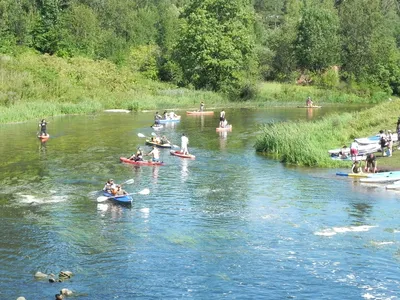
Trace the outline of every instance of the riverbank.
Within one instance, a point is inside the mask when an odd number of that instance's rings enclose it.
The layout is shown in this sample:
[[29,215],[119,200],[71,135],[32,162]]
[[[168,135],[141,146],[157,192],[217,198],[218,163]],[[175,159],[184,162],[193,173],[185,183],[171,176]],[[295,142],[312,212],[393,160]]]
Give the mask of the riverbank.
[[[258,136],[255,145],[256,150],[280,160],[285,163],[304,166],[327,167],[345,167],[349,166],[350,162],[336,161],[331,159],[328,154],[328,150],[338,148],[344,145],[349,145],[355,138],[366,137],[376,134],[382,129],[395,131],[400,109],[400,100],[394,97],[393,100],[383,103],[357,113],[347,113],[339,115],[332,115],[320,120],[313,122],[307,122],[303,121],[282,123],[266,124],[262,126],[262,134]],[[400,169],[400,155],[395,152],[391,158],[379,159],[379,164],[381,168],[390,168]]]
[[362,97],[344,91],[319,89],[311,86],[303,86],[270,82],[259,83],[250,101],[230,100],[224,95],[208,91],[200,91],[181,88],[173,85],[148,79],[139,72],[135,72],[127,67],[121,67],[107,61],[94,61],[86,58],[78,57],[66,59],[54,56],[45,55],[29,52],[25,52],[17,56],[0,56],[0,123],[7,123],[46,118],[59,115],[76,114],[89,114],[98,112],[108,109],[123,109],[131,111],[177,109],[198,109],[200,102],[204,101],[207,109],[213,107],[218,108],[292,106],[302,105],[307,97],[311,95],[315,104],[321,105],[328,104],[378,103],[388,99],[386,95],[379,93]]

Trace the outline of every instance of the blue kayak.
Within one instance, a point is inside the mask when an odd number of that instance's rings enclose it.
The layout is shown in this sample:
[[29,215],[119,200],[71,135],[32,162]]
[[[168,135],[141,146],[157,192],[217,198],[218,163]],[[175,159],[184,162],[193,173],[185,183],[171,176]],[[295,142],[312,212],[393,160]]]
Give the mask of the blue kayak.
[[176,122],[180,122],[181,117],[179,116],[175,118],[170,119],[172,118],[166,119],[159,119],[158,121],[161,123],[165,123]]
[[110,198],[110,199],[115,201],[119,203],[127,204],[131,204],[133,200],[132,196],[130,195],[114,195],[103,191],[103,195]]

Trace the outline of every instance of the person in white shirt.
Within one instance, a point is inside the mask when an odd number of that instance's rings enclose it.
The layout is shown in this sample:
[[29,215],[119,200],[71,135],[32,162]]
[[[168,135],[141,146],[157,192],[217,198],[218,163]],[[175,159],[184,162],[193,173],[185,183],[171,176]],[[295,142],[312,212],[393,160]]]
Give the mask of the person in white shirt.
[[187,137],[186,138],[185,134],[182,134],[181,141],[181,153],[186,155],[189,154],[188,149],[188,145],[189,141]]

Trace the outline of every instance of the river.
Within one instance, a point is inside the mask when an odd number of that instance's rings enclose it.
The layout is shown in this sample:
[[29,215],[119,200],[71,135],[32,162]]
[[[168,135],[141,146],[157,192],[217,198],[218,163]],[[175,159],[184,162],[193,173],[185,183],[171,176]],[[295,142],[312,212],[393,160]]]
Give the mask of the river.
[[[319,118],[335,109],[324,108],[317,110],[276,108],[272,109],[227,109],[227,120],[234,125],[231,133],[215,133],[219,111],[213,116],[186,116],[183,111],[181,123],[169,124],[160,132],[179,145],[182,132],[189,136],[189,151],[196,156],[196,160],[187,160],[169,155],[169,150],[161,149],[161,158],[167,165],[156,167],[133,167],[119,162],[119,157],[130,155],[139,145],[150,151],[138,134],[151,135],[152,113],[104,113],[85,116],[68,116],[49,118],[48,131],[52,137],[43,144],[35,136],[38,126],[37,121],[0,125],[1,151],[0,233],[0,299],[15,299],[22,295],[28,300],[53,299],[62,287],[72,290],[76,299],[394,299],[400,298],[400,227],[398,219],[400,212],[399,194],[387,191],[381,186],[362,185],[356,180],[335,176],[337,170],[288,167],[255,152],[253,145],[260,124],[273,121]],[[150,195],[135,195],[132,207],[121,206],[109,201],[99,203],[95,200],[108,177],[120,182],[133,178],[135,183],[124,186],[126,190],[133,193],[149,187]],[[62,270],[73,271],[73,277],[63,282],[51,283],[33,278],[37,271],[57,274]]]

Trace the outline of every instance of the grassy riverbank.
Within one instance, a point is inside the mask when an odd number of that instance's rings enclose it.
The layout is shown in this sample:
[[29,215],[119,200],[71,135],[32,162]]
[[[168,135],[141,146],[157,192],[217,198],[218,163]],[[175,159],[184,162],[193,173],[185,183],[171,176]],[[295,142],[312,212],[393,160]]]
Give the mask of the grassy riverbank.
[[[82,114],[93,113],[108,109],[116,108],[132,110],[197,109],[201,101],[205,101],[206,107],[253,107],[276,106],[294,106],[303,104],[307,96],[311,95],[316,104],[333,103],[365,103],[367,99],[354,94],[294,85],[274,83],[261,83],[255,90],[251,101],[230,101],[223,95],[207,91],[198,91],[180,88],[176,86],[147,79],[140,72],[135,72],[127,67],[120,67],[108,61],[94,61],[89,59],[77,57],[68,59],[29,52],[24,52],[14,57],[6,56],[0,56],[0,123],[6,123],[37,119],[66,114]],[[368,102],[377,102],[384,101],[388,97],[380,93],[368,95]]]
[[[400,107],[400,99],[395,99],[366,110],[354,113],[347,113],[339,115],[332,115],[315,122],[297,121],[281,123],[265,124],[262,128],[262,134],[257,138],[255,146],[256,150],[281,160],[286,163],[291,164],[307,166],[330,167],[349,166],[350,162],[333,161],[328,155],[328,150],[336,148],[340,148],[343,144],[349,145],[354,138],[371,136],[377,133],[382,129],[390,129],[395,132],[396,123],[399,115]],[[379,164],[381,168],[396,168],[400,169],[400,155],[395,151],[393,157],[387,158],[379,159]]]

